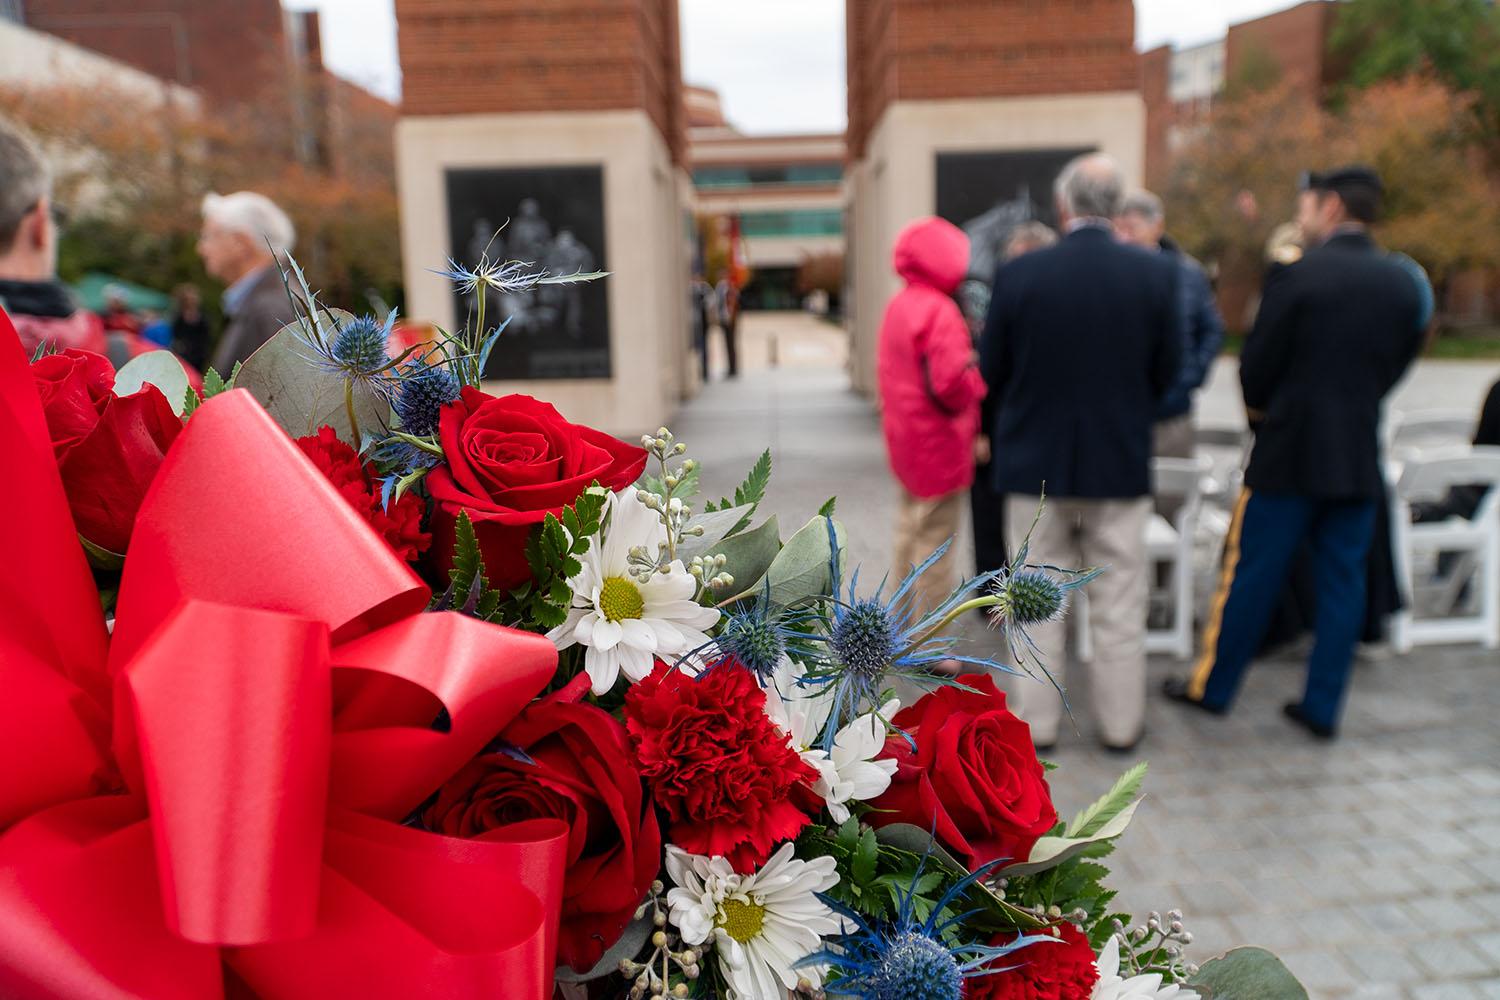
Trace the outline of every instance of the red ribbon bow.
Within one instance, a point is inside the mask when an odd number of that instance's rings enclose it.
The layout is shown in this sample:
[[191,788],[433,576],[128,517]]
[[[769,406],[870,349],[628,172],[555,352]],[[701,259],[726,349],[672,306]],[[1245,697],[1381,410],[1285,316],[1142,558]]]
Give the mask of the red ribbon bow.
[[248,394],[237,390],[205,402],[174,445],[140,511],[123,577],[113,638],[106,636],[95,588],[76,537],[29,369],[8,318],[0,311],[0,421],[8,429],[7,484],[0,491],[0,523],[9,526],[0,594],[0,825],[0,990],[4,997],[124,998],[271,998],[550,997],[567,828],[554,820],[517,824],[480,840],[455,840],[398,824],[498,732],[547,684],[557,653],[546,639],[449,613],[422,614],[430,592],[351,509]]

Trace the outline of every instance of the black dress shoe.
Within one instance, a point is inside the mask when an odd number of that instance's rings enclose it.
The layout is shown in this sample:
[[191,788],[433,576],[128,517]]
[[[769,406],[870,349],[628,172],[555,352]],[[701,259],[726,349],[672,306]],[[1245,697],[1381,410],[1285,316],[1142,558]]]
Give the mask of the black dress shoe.
[[1208,705],[1193,697],[1189,692],[1189,683],[1186,679],[1177,677],[1169,677],[1163,682],[1162,690],[1169,700],[1192,707],[1216,716],[1223,716],[1227,713],[1227,708]]
[[1142,737],[1138,736],[1128,744],[1112,744],[1105,742],[1101,743],[1105,751],[1111,755],[1120,756],[1127,756],[1133,754],[1140,744]]
[[1290,702],[1284,705],[1283,711],[1286,717],[1319,739],[1327,741],[1336,738],[1337,732],[1335,728],[1315,722],[1307,716],[1300,703]]

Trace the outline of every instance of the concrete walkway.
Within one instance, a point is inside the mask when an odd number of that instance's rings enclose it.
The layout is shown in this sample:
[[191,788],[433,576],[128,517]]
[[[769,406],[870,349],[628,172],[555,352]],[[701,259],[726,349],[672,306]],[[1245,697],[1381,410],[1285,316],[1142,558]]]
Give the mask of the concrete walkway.
[[[1302,663],[1287,657],[1259,662],[1232,717],[1222,720],[1190,715],[1154,696],[1139,756],[1150,761],[1146,801],[1111,861],[1122,907],[1138,914],[1177,907],[1185,911],[1199,961],[1236,944],[1260,944],[1279,953],[1306,984],[1312,997],[1429,1000],[1500,998],[1500,678],[1500,657],[1468,646],[1373,657],[1358,666],[1341,740],[1318,745],[1283,721],[1279,705],[1301,694]],[[706,464],[703,487],[717,496],[729,491],[761,450],[771,446],[776,466],[764,511],[778,513],[786,536],[833,494],[851,536],[851,554],[872,584],[888,563],[896,493],[886,468],[878,419],[868,402],[850,392],[843,370],[844,340],[837,328],[798,314],[751,314],[744,323],[746,370],[738,380],[713,382],[676,418],[673,429]],[[1060,810],[1069,815],[1103,792],[1128,763],[1096,748],[1085,683],[1072,689],[1078,727],[1049,756],[1062,766],[1050,779]],[[1475,408],[1500,364],[1423,364],[1403,389],[1399,406]],[[1233,361],[1224,361],[1203,406],[1206,420],[1226,422],[1236,417]],[[1181,666],[1164,658],[1151,664],[1152,683]],[[780,367],[767,367],[774,338]]]

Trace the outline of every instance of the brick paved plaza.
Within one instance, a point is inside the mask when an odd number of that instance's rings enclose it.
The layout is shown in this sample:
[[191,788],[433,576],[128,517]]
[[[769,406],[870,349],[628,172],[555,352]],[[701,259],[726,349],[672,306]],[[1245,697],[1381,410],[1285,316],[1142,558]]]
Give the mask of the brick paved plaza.
[[[1112,861],[1122,904],[1138,914],[1175,907],[1184,909],[1200,960],[1235,944],[1260,944],[1280,954],[1315,998],[1500,999],[1500,657],[1475,647],[1422,648],[1410,656],[1371,652],[1357,667],[1342,736],[1332,745],[1317,744],[1282,719],[1279,706],[1300,693],[1302,666],[1293,653],[1257,664],[1230,719],[1192,716],[1154,696],[1139,756],[1150,761],[1146,801]],[[704,474],[705,492],[727,492],[763,447],[772,447],[776,465],[764,512],[779,514],[785,537],[832,494],[852,537],[851,555],[872,583],[887,566],[895,503],[876,416],[870,404],[848,390],[842,370],[843,334],[834,327],[794,314],[747,315],[744,332],[748,372],[735,382],[715,382],[682,410],[673,428],[698,457],[713,456]],[[1049,755],[1062,766],[1051,779],[1060,810],[1068,815],[1107,788],[1127,762],[1102,752],[1093,738],[1085,684],[1073,696],[1078,727]],[[1423,365],[1400,395],[1406,406],[1475,406],[1499,366]],[[1222,362],[1202,410],[1211,421],[1232,420],[1237,402],[1232,362]],[[1152,682],[1181,667],[1169,658],[1153,658]]]

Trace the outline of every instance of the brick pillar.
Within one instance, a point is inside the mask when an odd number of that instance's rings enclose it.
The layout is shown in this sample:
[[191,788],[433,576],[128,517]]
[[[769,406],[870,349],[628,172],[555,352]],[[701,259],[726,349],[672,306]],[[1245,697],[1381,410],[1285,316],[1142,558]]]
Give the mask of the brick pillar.
[[[1145,143],[1145,112],[1140,90],[1140,60],[1134,48],[1133,0],[848,0],[846,10],[852,243],[849,254],[854,288],[851,367],[856,387],[873,391],[876,332],[883,307],[897,286],[889,261],[891,243],[903,224],[926,214],[942,214],[959,224],[974,224],[977,233],[995,232],[981,217],[997,206],[1029,200],[1044,219],[1051,215],[1051,180],[1064,160],[1082,150],[1101,149],[1119,158],[1132,184],[1142,180]],[[975,254],[975,273],[987,270],[982,254]]]
[[500,231],[489,247],[491,255],[527,260],[555,271],[581,266],[610,270],[610,278],[575,289],[548,289],[486,302],[487,321],[515,314],[491,357],[490,377],[553,402],[570,418],[627,434],[653,429],[668,416],[681,392],[687,297],[682,233],[684,128],[676,0],[396,0],[404,96],[397,143],[404,260],[410,314],[450,327],[462,324],[475,303],[458,299],[430,270],[451,256],[468,263],[488,242],[481,230]]

